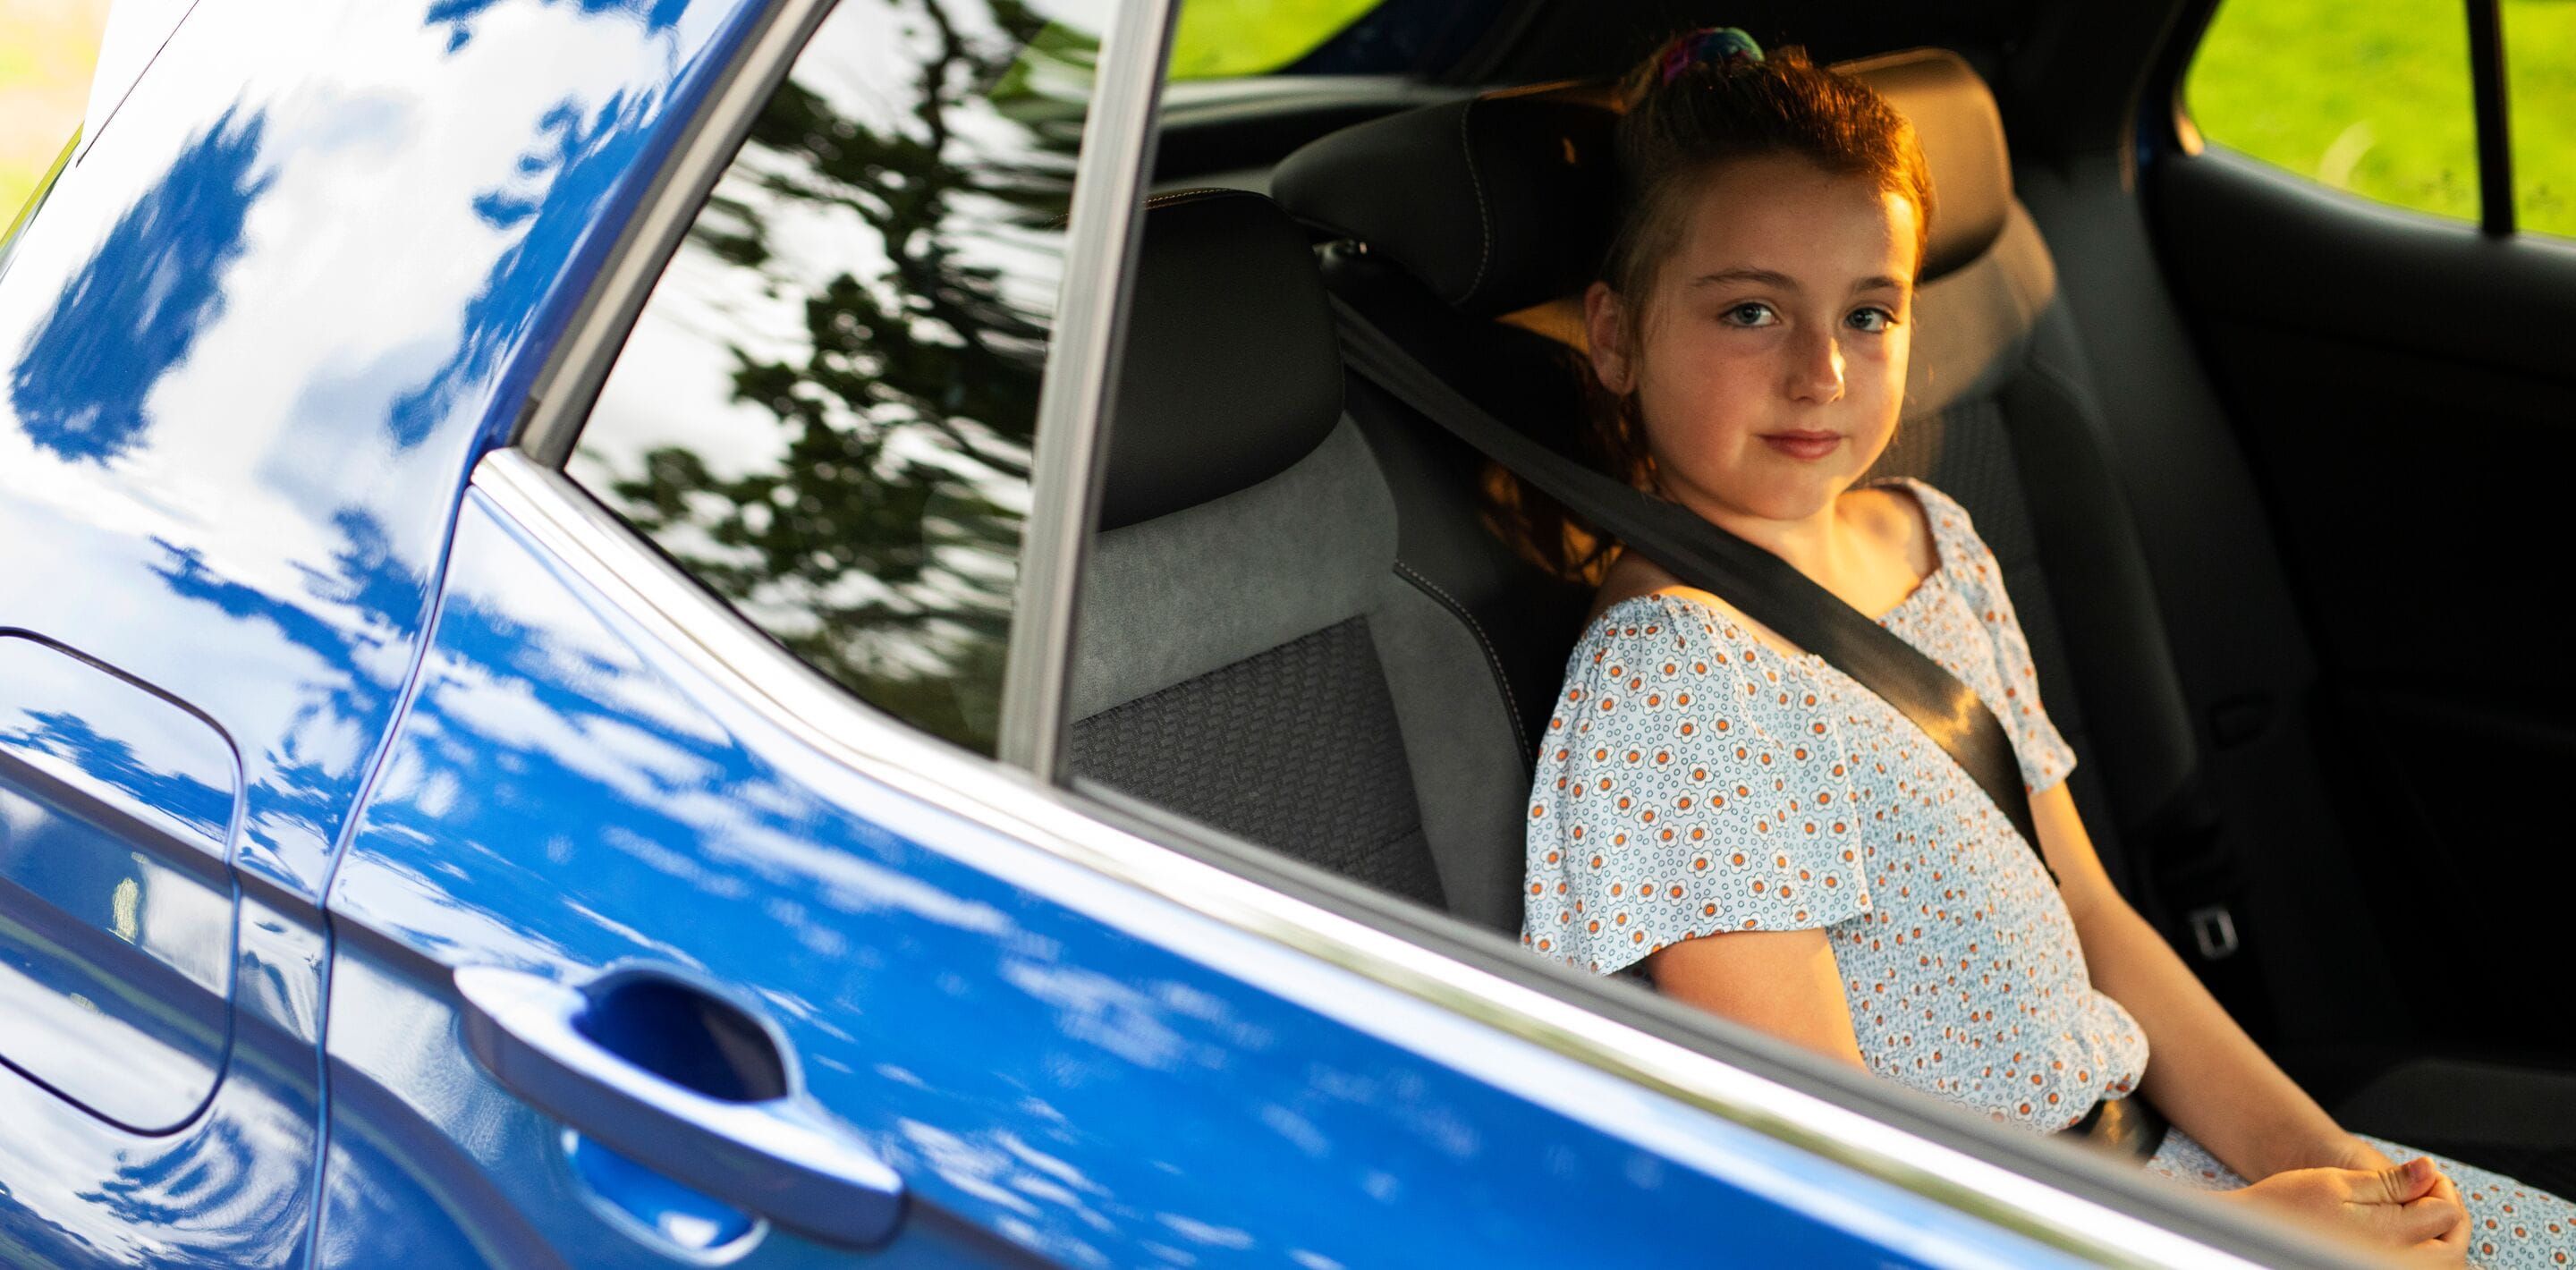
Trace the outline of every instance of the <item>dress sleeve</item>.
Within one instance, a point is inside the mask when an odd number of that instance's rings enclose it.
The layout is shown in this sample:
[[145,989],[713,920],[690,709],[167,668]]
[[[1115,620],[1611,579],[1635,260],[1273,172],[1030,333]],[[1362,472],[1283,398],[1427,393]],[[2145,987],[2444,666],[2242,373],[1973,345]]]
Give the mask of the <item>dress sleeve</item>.
[[2027,790],[2036,795],[2066,778],[2076,765],[2076,755],[2055,727],[2042,704],[2035,662],[2004,582],[2001,565],[1975,529],[1966,511],[1948,496],[1919,481],[1911,483],[1933,524],[1937,546],[1945,553],[1944,568],[1955,569],[1962,595],[1968,600],[1992,648],[1999,694],[1979,689],[2011,738]]
[[1524,940],[1537,952],[1606,975],[1678,941],[1726,932],[1826,927],[1870,908],[1859,853],[1864,815],[1856,776],[1863,768],[1843,743],[1843,721],[1796,668],[1697,603],[1651,595],[1614,605],[1577,645],[1538,763],[1527,823]]

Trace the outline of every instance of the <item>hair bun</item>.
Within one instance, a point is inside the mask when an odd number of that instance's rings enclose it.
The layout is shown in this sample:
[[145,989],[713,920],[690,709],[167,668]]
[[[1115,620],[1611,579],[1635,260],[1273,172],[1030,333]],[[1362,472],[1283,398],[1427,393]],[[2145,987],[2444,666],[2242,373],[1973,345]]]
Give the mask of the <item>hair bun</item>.
[[1690,67],[1703,64],[1758,63],[1765,59],[1758,43],[1744,29],[1731,27],[1705,27],[1679,35],[1668,41],[1658,57],[1659,85],[1667,84]]

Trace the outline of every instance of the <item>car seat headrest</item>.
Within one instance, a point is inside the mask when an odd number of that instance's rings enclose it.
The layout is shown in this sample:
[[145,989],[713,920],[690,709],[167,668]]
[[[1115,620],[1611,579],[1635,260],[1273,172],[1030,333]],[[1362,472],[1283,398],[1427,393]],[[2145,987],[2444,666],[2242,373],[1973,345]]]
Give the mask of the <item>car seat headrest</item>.
[[1146,209],[1110,426],[1100,528],[1114,529],[1212,500],[1280,473],[1313,451],[1341,420],[1343,376],[1333,317],[1305,231],[1267,198],[1245,191],[1200,189],[1150,201]]
[[[1359,241],[1415,276],[1452,307],[1478,317],[1512,312],[1579,291],[1595,277],[1613,225],[1618,186],[1612,137],[1617,111],[1608,83],[1571,81],[1497,92],[1384,117],[1328,134],[1287,156],[1272,177],[1272,194],[1296,217]],[[1998,237],[2013,199],[2008,152],[1995,102],[1982,79],[1956,53],[1925,47],[1833,66],[1873,85],[1915,124],[1932,174],[1937,208],[1921,284],[1979,257]]]

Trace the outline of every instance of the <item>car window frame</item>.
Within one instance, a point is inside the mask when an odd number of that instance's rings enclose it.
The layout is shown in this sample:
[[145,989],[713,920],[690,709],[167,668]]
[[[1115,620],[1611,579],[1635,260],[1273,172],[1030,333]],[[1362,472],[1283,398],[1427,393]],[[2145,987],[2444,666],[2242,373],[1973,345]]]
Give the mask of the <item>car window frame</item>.
[[[1065,779],[1066,709],[1079,574],[1088,553],[1105,464],[1105,427],[1157,124],[1162,69],[1177,0],[1119,0],[1106,32],[1069,215],[1063,293],[1041,387],[1019,599],[1008,655],[999,753],[988,758],[931,735],[862,700],[789,652],[572,481],[563,469],[609,370],[662,273],[770,96],[838,0],[767,0],[692,119],[682,125],[534,379],[515,428],[475,464],[471,486],[640,631],[677,654],[713,686],[828,759],[1096,872],[1808,1152],[2084,1260],[2120,1265],[2344,1265],[2286,1229],[2197,1201],[2080,1147],[2011,1130],[1634,986],[1582,975],[1533,957],[1508,938],[1392,897],[1097,785]],[[1096,145],[1090,129],[1114,127],[1118,135]]]
[[[2501,0],[2463,0],[2469,30],[2470,80],[2479,199],[2476,233],[2490,239],[2526,237],[2518,230],[2511,144],[2508,70],[2503,55]],[[2140,111],[2136,143],[2141,161],[2168,151],[2188,156],[2200,156],[2209,144],[2193,119],[2185,99],[2185,85],[2208,30],[2226,0],[2196,0],[2179,13],[2172,37],[2151,67],[2141,102],[2162,101],[2166,109]],[[2350,195],[2372,206],[2421,218],[2428,224],[2460,224],[2457,220],[2365,195]],[[2322,190],[2334,188],[2301,176]]]

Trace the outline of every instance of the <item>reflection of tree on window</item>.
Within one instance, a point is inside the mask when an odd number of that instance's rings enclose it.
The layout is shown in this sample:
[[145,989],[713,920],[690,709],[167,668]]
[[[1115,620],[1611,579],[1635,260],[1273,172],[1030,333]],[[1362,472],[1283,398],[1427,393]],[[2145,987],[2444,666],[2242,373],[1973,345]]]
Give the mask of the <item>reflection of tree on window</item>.
[[1015,2],[850,0],[836,11],[767,106],[656,293],[589,423],[573,470],[690,571],[819,669],[897,715],[964,744],[989,749],[1027,488],[1038,383],[1057,287],[1061,232],[1090,67],[1090,43]]

